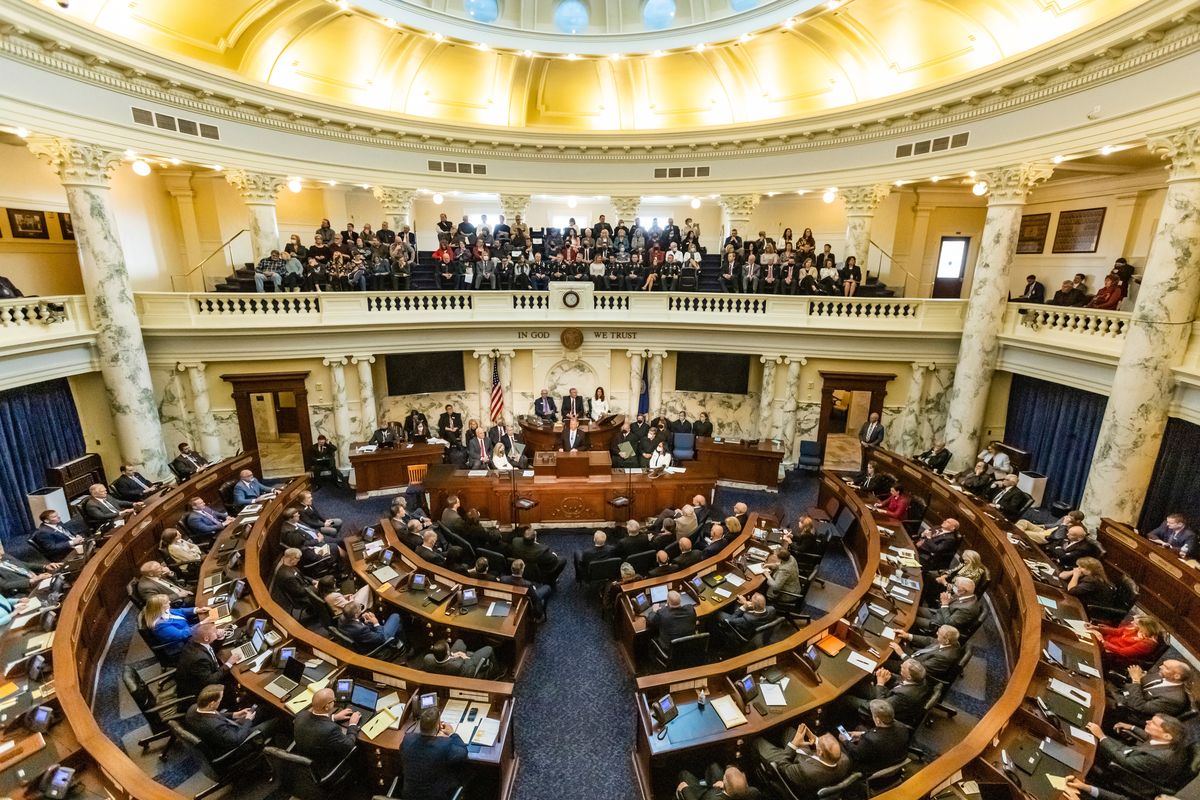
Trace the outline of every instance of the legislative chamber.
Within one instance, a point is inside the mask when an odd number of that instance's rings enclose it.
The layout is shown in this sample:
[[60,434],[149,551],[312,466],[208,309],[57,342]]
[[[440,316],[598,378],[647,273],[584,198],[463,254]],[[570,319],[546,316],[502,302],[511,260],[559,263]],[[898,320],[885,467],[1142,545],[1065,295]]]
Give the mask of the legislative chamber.
[[0,797],[16,800],[544,800],[1200,800],[1200,279],[1200,7],[1195,0],[899,0],[603,0],[360,0],[228,1],[2,0],[0,13],[0,515]]

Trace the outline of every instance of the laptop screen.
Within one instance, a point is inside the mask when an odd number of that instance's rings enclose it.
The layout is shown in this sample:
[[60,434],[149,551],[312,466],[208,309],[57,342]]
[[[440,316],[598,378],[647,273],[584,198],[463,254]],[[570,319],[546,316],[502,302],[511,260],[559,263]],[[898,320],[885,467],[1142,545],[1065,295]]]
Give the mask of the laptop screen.
[[1051,660],[1060,665],[1065,665],[1063,652],[1061,647],[1055,641],[1049,641],[1047,644],[1047,652]]
[[261,629],[255,629],[251,636],[251,643],[256,653],[263,651],[264,641],[264,635]]
[[858,628],[862,628],[864,625],[870,613],[869,605],[865,604],[859,608],[856,616],[855,625]]
[[379,696],[376,690],[361,685],[355,684],[351,698],[351,704],[371,710],[375,710]]
[[283,671],[284,676],[294,681],[300,682],[304,676],[304,662],[293,654],[284,664]]

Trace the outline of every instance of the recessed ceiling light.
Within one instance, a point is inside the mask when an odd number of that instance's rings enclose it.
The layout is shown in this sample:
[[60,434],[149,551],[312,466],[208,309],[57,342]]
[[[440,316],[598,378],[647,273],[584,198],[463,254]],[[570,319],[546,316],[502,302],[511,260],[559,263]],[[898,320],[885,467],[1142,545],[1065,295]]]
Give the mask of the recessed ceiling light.
[[970,170],[967,174],[969,178],[975,178],[977,174],[978,173],[974,170]]
[[441,205],[444,201],[443,195],[439,193],[435,193],[432,197],[432,202],[436,205]]
[[706,48],[706,44],[702,43],[695,45],[695,51],[698,52],[703,52]]
[[18,126],[13,131],[16,136],[23,139],[28,137],[30,135],[30,131],[24,127]]
[[490,48],[488,44],[483,42],[479,42],[476,46],[480,51],[488,51]]
[[664,54],[662,50],[661,49],[657,49],[652,52],[652,56],[656,58],[662,57]]
[[287,188],[293,193],[299,193],[303,188],[301,179],[298,177],[291,177],[287,183]]
[[569,197],[567,201],[567,206],[572,209],[577,208],[577,200],[573,197]]
[[840,4],[839,0],[829,0],[826,4],[826,8],[831,11],[837,9]]
[[533,52],[528,49],[526,49],[522,51],[522,55],[527,58],[528,58],[533,56]]
[[348,0],[338,0],[337,4],[339,8],[343,11],[348,11],[350,6]]
[[1114,147],[1109,145],[1105,145],[1099,150],[1100,154],[1106,156],[1110,154],[1115,151]]
[[698,198],[693,198],[690,204],[692,209],[699,209],[701,206],[701,200]]
[[748,32],[742,34],[739,38],[740,41],[744,43],[750,41],[752,37],[752,34]]
[[931,182],[936,183],[940,181],[941,177],[937,175],[935,175],[930,178]]
[[370,184],[364,183],[365,184],[360,184],[361,188],[365,190],[369,190],[372,186]]
[[393,28],[397,26],[397,22],[394,18],[385,18],[384,23],[387,27]]
[[138,156],[135,151],[131,149],[124,150],[124,157],[127,159],[134,159]]
[[904,184],[904,180],[897,180],[894,182],[894,186],[899,187],[900,187]]
[[799,196],[803,196],[807,194],[809,190],[799,189],[801,190],[797,190],[796,194]]
[[337,181],[335,180],[326,180],[325,183],[330,186],[335,186],[337,185]]
[[824,192],[822,196],[823,203],[829,204],[833,203],[836,197],[836,190],[831,189]]
[[223,167],[219,164],[214,164],[210,167],[215,171],[222,171]]
[[573,53],[568,53],[565,58],[570,61],[575,61],[579,58],[577,54]]
[[796,18],[788,18],[783,24],[784,28],[791,29],[796,23]]
[[772,191],[767,193],[768,198],[773,197],[778,193]]
[[140,176],[148,176],[151,172],[151,166],[145,160],[139,159],[133,162],[132,168],[135,173]]

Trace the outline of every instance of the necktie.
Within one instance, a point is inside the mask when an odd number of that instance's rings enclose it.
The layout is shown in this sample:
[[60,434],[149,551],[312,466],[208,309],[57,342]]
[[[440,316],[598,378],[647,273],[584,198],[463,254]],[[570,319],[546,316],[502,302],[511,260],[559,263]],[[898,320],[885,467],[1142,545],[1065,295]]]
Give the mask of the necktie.
[[130,476],[144,489],[149,488],[149,484],[145,483],[135,472]]
[[102,503],[109,511],[116,512],[116,508],[106,499],[101,501]]

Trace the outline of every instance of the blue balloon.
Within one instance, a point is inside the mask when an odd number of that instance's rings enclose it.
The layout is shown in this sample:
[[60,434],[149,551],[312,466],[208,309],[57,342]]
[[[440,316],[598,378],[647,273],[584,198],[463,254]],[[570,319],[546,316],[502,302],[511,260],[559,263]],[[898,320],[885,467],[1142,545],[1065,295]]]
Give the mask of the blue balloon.
[[556,8],[554,12],[554,25],[561,33],[574,34],[586,30],[589,23],[589,12],[585,3],[580,0],[564,0]]
[[499,15],[498,0],[464,0],[464,9],[469,17],[477,21],[487,23],[495,22]]
[[752,9],[758,5],[758,0],[730,0],[730,5],[733,11],[738,12],[744,12]]
[[660,30],[669,27],[674,19],[676,8],[675,0],[646,0],[643,10],[643,19],[645,27],[652,30]]

